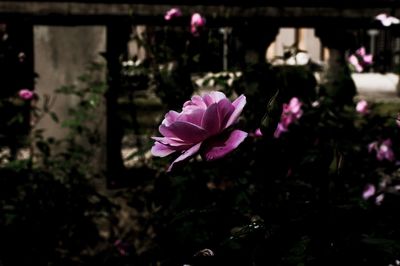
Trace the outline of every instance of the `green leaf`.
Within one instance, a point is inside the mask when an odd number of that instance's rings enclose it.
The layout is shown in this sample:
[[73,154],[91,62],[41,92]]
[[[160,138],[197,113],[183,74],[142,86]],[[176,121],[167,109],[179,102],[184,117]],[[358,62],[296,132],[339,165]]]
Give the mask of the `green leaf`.
[[281,108],[280,104],[278,100],[279,96],[279,90],[277,90],[277,91],[272,97],[269,101],[267,106],[267,110],[262,120],[261,125],[261,130],[264,135],[268,136],[272,136],[279,122],[281,114]]

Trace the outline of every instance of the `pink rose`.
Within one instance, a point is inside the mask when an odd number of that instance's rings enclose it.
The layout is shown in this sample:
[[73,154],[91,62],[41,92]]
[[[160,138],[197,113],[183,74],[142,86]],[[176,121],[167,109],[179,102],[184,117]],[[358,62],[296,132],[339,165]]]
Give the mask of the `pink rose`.
[[359,61],[355,55],[350,55],[348,59],[350,64],[355,68],[356,72],[362,72],[363,70],[363,68],[359,62]]
[[283,104],[283,109],[280,122],[279,122],[274,134],[275,139],[280,137],[280,136],[283,132],[287,132],[288,130],[289,125],[296,121],[302,116],[303,112],[301,108],[302,104],[297,97],[293,97],[290,101],[289,104]]
[[390,139],[386,139],[388,140],[383,141],[379,147],[377,151],[377,159],[380,161],[384,160],[393,161],[395,159],[393,151],[391,147],[392,147],[392,143]]
[[173,9],[168,10],[165,15],[164,18],[164,19],[168,21],[174,18],[182,16],[182,13],[180,9],[176,8],[171,8]]
[[390,139],[387,139],[385,140],[379,144],[376,141],[369,144],[368,146],[368,150],[371,154],[371,152],[376,152],[376,156],[377,160],[382,161],[384,160],[393,161],[395,160],[395,156],[393,151],[392,148],[392,143]]
[[373,55],[369,54],[366,54],[366,52],[365,47],[360,47],[354,54],[350,55],[348,59],[349,63],[353,66],[356,72],[362,72],[366,66],[372,65],[373,61]]
[[400,22],[400,20],[398,18],[391,16],[390,16],[385,13],[381,13],[375,17],[375,19],[380,21],[381,22],[383,26],[387,27],[392,25],[393,24],[399,24]]
[[377,205],[381,205],[384,199],[385,195],[383,194],[379,194],[375,199],[375,204]]
[[364,189],[363,194],[362,196],[364,200],[366,200],[375,195],[376,191],[376,189],[374,185],[370,184],[368,184]]
[[360,57],[365,65],[371,65],[373,62],[373,56],[370,54],[366,54],[366,51],[365,47],[361,47],[354,53]]
[[34,95],[35,94],[31,91],[27,89],[21,89],[18,93],[19,97],[24,100],[28,100],[32,99],[32,98]]
[[198,30],[205,25],[205,18],[203,17],[198,13],[194,13],[191,18],[191,33],[196,36],[199,34]]
[[159,131],[163,137],[152,137],[156,141],[151,150],[153,156],[164,157],[177,152],[179,155],[170,166],[168,170],[169,172],[175,163],[188,159],[199,152],[206,160],[212,160],[220,158],[232,151],[247,137],[248,133],[240,130],[226,130],[237,121],[246,103],[246,97],[242,95],[232,102],[221,92],[214,91],[200,96],[196,95],[192,97],[190,101],[185,102],[181,112],[169,111],[159,127]]
[[357,103],[356,107],[356,111],[361,114],[365,114],[369,113],[369,106],[367,101],[365,100],[361,100]]
[[288,105],[286,104],[284,104],[284,112],[291,113],[297,119],[298,119],[302,116],[303,112],[301,109],[302,104],[297,97],[293,97],[290,101]]

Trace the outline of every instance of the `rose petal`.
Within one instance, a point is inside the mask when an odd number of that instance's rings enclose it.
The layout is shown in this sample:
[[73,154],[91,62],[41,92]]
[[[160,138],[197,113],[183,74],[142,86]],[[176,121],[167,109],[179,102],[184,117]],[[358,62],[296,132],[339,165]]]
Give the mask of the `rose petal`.
[[230,117],[234,111],[235,109],[231,102],[226,98],[221,100],[218,103],[218,109],[220,120],[220,129],[222,129],[226,128],[226,125]]
[[361,56],[367,55],[366,54],[366,52],[365,47],[360,47],[357,51],[356,49],[356,54],[360,55]]
[[362,196],[364,200],[366,200],[373,196],[375,194],[376,190],[375,186],[371,184],[368,184],[365,188],[363,192],[363,195]]
[[350,63],[354,65],[358,64],[358,60],[356,56],[354,55],[350,55],[348,59]]
[[229,119],[226,125],[226,127],[228,127],[234,123],[236,122],[242,111],[246,103],[246,97],[243,95],[242,95],[236,99],[232,104],[235,109]]
[[179,116],[179,113],[175,111],[172,110],[170,111],[169,112],[165,114],[164,119],[161,123],[165,125],[168,126],[174,122],[176,121]]
[[189,122],[179,121],[177,121],[170,125],[169,129],[169,133],[171,133],[175,136],[184,141],[188,143],[197,143],[205,139],[208,135],[207,131],[203,128],[197,125],[193,124]]
[[365,55],[363,58],[365,63],[368,64],[372,64],[373,62],[373,55],[368,54],[370,55]]
[[262,137],[263,135],[260,128],[257,128],[254,133],[254,136],[257,137]]
[[152,137],[152,139],[165,145],[174,150],[181,150],[190,148],[193,145],[182,141],[182,140],[175,138],[156,137]]
[[245,132],[240,130],[233,130],[227,139],[223,141],[215,142],[214,143],[210,142],[204,153],[204,157],[208,160],[213,160],[218,159],[224,156],[232,151],[237,148],[239,144],[243,142],[244,140],[248,135],[249,134]]
[[167,171],[168,172],[170,172],[172,169],[175,163],[182,161],[186,159],[187,159],[192,156],[199,151],[200,147],[202,143],[201,142],[197,144],[191,147],[191,148],[187,150],[183,153],[177,158],[172,162]]
[[191,124],[199,125],[199,127],[202,123],[202,121],[205,111],[206,110],[197,107],[195,108],[186,110],[182,113],[180,115],[177,119],[177,121],[188,122],[193,123]]
[[180,10],[181,9],[175,8],[171,8],[173,9],[168,10],[165,15],[164,17],[165,21],[166,19],[167,21],[172,19],[176,17],[182,16],[182,14]]
[[385,196],[384,194],[382,194],[378,195],[375,199],[375,204],[377,205],[381,205],[383,201]]
[[207,106],[209,106],[214,103],[218,103],[221,100],[226,98],[225,94],[221,92],[217,91],[213,91],[209,93],[204,95],[203,98],[204,101]]
[[171,138],[175,138],[177,137],[172,131],[169,124],[169,126],[167,126],[163,124],[162,123],[159,127],[159,132],[165,137]]
[[278,123],[277,127],[274,133],[274,137],[277,138],[281,137],[280,136],[283,132],[287,132],[287,128],[280,122],[281,123]]
[[301,108],[301,103],[297,97],[294,97],[290,100],[289,105],[289,109],[292,113],[296,114],[300,112]]
[[365,100],[361,100],[357,103],[356,107],[356,111],[362,114],[364,114],[368,113],[368,102]]
[[204,129],[208,131],[209,135],[213,135],[219,132],[220,128],[220,119],[218,109],[218,105],[219,104],[215,103],[209,106],[204,114],[203,119],[201,125]]
[[400,20],[398,18],[391,16],[389,16],[388,19],[390,22],[390,24],[399,24],[400,22]]
[[385,13],[384,13],[377,15],[375,18],[378,20],[383,20],[387,19],[388,15]]
[[151,154],[154,156],[160,157],[164,157],[169,155],[175,152],[177,150],[174,150],[167,146],[161,143],[157,142],[155,142],[155,143],[151,149]]
[[194,95],[191,99],[190,101],[185,102],[184,107],[183,105],[183,110],[191,109],[196,108],[194,109],[200,108],[205,110],[207,107],[207,106],[204,101],[202,97],[198,95]]
[[383,141],[382,144],[383,145],[390,147],[392,146],[392,142],[391,139],[387,139]]

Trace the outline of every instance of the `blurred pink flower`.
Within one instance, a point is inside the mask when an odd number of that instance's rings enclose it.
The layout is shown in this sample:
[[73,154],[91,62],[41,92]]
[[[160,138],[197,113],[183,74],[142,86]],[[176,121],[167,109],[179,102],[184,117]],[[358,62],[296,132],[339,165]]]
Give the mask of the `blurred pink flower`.
[[164,18],[164,19],[168,21],[174,18],[182,16],[182,13],[180,9],[176,8],[171,8],[173,9],[168,10],[165,15]]
[[375,19],[380,21],[381,22],[383,26],[387,27],[392,25],[393,24],[399,24],[400,22],[400,20],[397,18],[389,15],[385,13],[381,13],[375,17]]
[[121,256],[127,256],[128,254],[127,250],[128,246],[127,243],[122,242],[120,239],[119,239],[114,242],[114,245],[118,251]]
[[372,64],[373,62],[373,56],[370,54],[366,54],[366,52],[365,47],[361,47],[357,50],[356,50],[355,54],[362,58],[363,62],[368,65]]
[[320,102],[318,100],[313,102],[312,102],[311,106],[312,104],[312,107],[316,108],[320,106]]
[[366,200],[375,195],[376,191],[376,189],[374,185],[370,184],[368,184],[365,188],[363,192],[363,195],[362,196],[364,200]]
[[369,144],[368,146],[368,150],[370,153],[374,151],[375,153],[376,151],[376,156],[377,160],[381,161],[385,160],[392,161],[396,160],[392,149],[392,143],[390,139],[386,139],[381,143],[380,144],[377,142],[376,141]]
[[388,140],[383,141],[379,147],[377,151],[377,159],[381,161],[386,159],[386,160],[390,161],[394,161],[395,158],[394,155],[392,148],[392,143],[390,139],[386,139]]
[[246,97],[242,94],[232,103],[222,92],[214,91],[200,96],[196,95],[192,97],[190,101],[185,102],[181,112],[169,111],[159,127],[159,131],[163,137],[152,137],[156,141],[151,150],[153,156],[164,157],[177,152],[180,154],[171,164],[168,170],[169,172],[175,163],[185,160],[199,153],[207,160],[212,160],[220,158],[237,148],[240,143],[247,137],[248,133],[240,130],[235,130],[229,131],[228,128],[234,124],[238,119],[246,103]]
[[279,122],[276,129],[274,133],[274,137],[277,138],[278,138],[282,135],[281,134],[288,131],[288,129],[284,127],[282,123],[280,122]]
[[363,71],[363,67],[360,64],[356,56],[354,55],[350,55],[348,59],[350,64],[355,68],[356,72],[361,72]]
[[279,122],[277,127],[274,133],[274,138],[279,138],[280,136],[283,132],[287,132],[288,130],[289,125],[296,121],[302,116],[303,112],[301,108],[302,104],[297,97],[293,97],[290,101],[289,104],[283,104],[283,109],[280,122]]
[[303,112],[301,109],[302,104],[297,97],[293,97],[290,101],[289,104],[284,104],[283,107],[283,112],[286,113],[290,113],[297,119],[298,119],[302,116]]
[[381,205],[384,199],[385,195],[383,194],[379,194],[375,199],[375,204],[377,205]]
[[33,98],[34,94],[33,92],[27,89],[21,89],[18,93],[19,97],[24,100],[29,100]]
[[374,150],[375,152],[378,148],[378,143],[379,142],[375,141],[369,144],[368,145],[368,150],[371,154]]
[[205,24],[205,18],[203,17],[198,13],[194,13],[191,18],[191,32],[194,36],[198,36],[199,32],[199,28],[203,27]]
[[257,128],[254,132],[250,133],[249,132],[249,136],[256,138],[259,138],[263,136],[263,135],[260,128]]
[[369,113],[370,109],[369,111],[369,106],[367,101],[365,100],[361,100],[357,103],[356,107],[356,111],[361,114],[365,114]]
[[373,56],[370,54],[366,54],[366,52],[365,47],[361,47],[353,54],[348,57],[348,59],[349,63],[353,66],[356,72],[362,72],[366,66],[368,66],[372,64],[373,62]]

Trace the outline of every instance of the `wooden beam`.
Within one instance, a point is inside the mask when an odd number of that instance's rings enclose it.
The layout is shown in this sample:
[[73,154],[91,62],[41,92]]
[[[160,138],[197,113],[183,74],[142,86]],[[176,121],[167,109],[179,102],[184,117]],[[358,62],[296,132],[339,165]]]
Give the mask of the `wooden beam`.
[[239,6],[259,6],[282,7],[294,6],[297,7],[354,7],[358,8],[375,7],[382,8],[389,7],[387,8],[399,7],[400,5],[399,0],[337,0],[333,1],[323,0],[245,0],[247,1],[241,0],[74,0],[70,1],[62,0],[33,0],[29,1],[23,0],[15,0],[11,2],[49,3],[65,3],[69,2],[78,3],[101,4],[126,4],[135,5],[139,4],[150,5],[176,5],[180,6],[185,5],[210,5]]
[[[400,1],[379,0],[383,3],[391,3],[383,7],[370,5],[342,7],[317,6],[305,6],[301,7],[291,6],[281,6],[262,4],[258,1],[256,6],[248,5],[188,5],[154,4],[120,3],[108,3],[88,0],[84,2],[63,2],[21,1],[0,1],[0,19],[19,20],[29,19],[34,24],[106,24],[112,20],[132,20],[138,23],[161,25],[165,25],[163,18],[164,12],[174,6],[178,6],[186,16],[181,21],[187,22],[191,13],[199,12],[205,16],[209,25],[232,25],[243,24],[246,20],[258,21],[264,24],[276,23],[285,26],[293,25],[298,26],[310,26],[316,24],[327,23],[342,24],[347,27],[360,27],[372,21],[377,14],[384,12],[400,17]],[[366,3],[378,3],[371,0]],[[276,1],[270,1],[267,3],[276,3]],[[225,0],[220,0],[215,3],[218,3]],[[319,2],[323,0],[313,0]],[[349,1],[353,3],[358,1]]]

